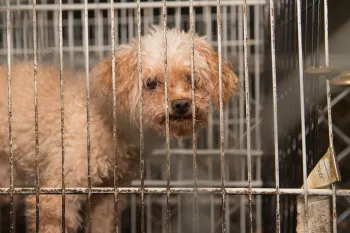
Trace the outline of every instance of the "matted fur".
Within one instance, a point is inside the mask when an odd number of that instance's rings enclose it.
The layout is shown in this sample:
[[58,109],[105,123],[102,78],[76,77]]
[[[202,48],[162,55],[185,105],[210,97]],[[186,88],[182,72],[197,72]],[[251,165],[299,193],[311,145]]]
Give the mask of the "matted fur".
[[[121,185],[126,185],[139,174],[139,118],[138,103],[140,92],[138,82],[137,40],[121,46],[116,50],[116,77],[118,174]],[[112,67],[111,58],[105,58],[91,70],[91,101],[90,105],[91,123],[91,172],[93,187],[113,186],[113,160],[114,162],[112,127]],[[61,188],[61,127],[59,70],[51,66],[38,65],[38,99],[40,187]],[[30,187],[35,184],[34,91],[33,67],[32,63],[19,63],[12,65],[12,105],[13,115],[12,119],[13,149],[16,187],[23,187],[26,181]],[[86,95],[84,74],[65,69],[63,75],[64,79],[65,151],[65,167],[66,187],[88,187],[87,169],[87,154],[86,137],[87,133],[86,116]],[[163,30],[155,25],[142,39],[142,78],[145,84],[143,90],[143,109],[145,137],[145,150],[146,154],[163,142],[165,128],[164,65]],[[210,102],[219,103],[219,85],[218,55],[204,37],[195,36],[194,44],[195,48],[194,55],[196,90],[196,112],[198,128],[205,126]],[[168,80],[169,106],[173,100],[186,98],[192,100],[191,87],[190,34],[172,28],[167,34],[168,42]],[[8,136],[7,65],[2,65],[0,71],[0,171],[8,171],[8,155],[9,147]],[[40,195],[40,233],[61,233],[61,195]],[[92,232],[113,232],[113,195],[93,196]],[[85,195],[66,195],[66,232],[74,232],[82,226],[82,218],[78,213],[86,200]],[[236,93],[239,87],[238,80],[228,63],[223,59],[222,71],[223,85],[223,100],[224,104]],[[192,134],[192,118],[170,120],[170,133],[173,138]],[[28,228],[32,233],[35,229],[35,195],[25,197]],[[9,187],[9,172],[0,172],[0,187]],[[157,80],[157,87],[152,90],[147,90],[147,79]],[[171,107],[168,108],[171,116],[173,113]]]

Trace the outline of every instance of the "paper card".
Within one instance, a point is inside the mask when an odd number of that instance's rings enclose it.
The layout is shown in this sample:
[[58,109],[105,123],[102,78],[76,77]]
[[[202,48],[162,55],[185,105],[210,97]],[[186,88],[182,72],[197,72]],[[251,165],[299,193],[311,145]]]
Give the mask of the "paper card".
[[[314,189],[326,187],[330,185],[335,182],[340,180],[340,172],[339,172],[335,156],[331,149],[329,148],[324,156],[322,157],[313,170],[312,170],[307,179],[308,188],[310,189]],[[302,188],[304,188],[303,185]]]

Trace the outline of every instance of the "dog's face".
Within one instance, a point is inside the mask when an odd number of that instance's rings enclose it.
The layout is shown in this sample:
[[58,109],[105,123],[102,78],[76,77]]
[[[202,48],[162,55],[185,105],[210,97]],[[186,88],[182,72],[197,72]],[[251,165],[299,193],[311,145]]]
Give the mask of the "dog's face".
[[[169,126],[171,136],[178,137],[193,134],[193,105],[195,108],[196,128],[203,126],[206,122],[212,99],[218,107],[220,95],[219,88],[219,76],[218,55],[204,38],[194,37],[194,59],[195,99],[192,98],[191,65],[191,35],[174,29],[167,31],[167,75],[165,75],[164,52],[163,40],[164,38],[163,29],[155,27],[146,35],[142,37],[142,93],[143,117],[145,125],[154,129],[163,135],[165,131],[166,118],[165,85],[167,79]],[[120,47],[116,55],[116,80],[117,100],[119,108],[118,112],[124,112],[137,121],[139,114],[139,100],[140,96],[138,64],[138,43],[134,41],[128,45]],[[95,88],[110,96],[112,91],[112,68],[110,60],[104,60],[92,71],[96,77],[95,83],[102,84]],[[224,105],[230,97],[236,93],[239,86],[238,79],[224,58],[222,64],[222,98]]]

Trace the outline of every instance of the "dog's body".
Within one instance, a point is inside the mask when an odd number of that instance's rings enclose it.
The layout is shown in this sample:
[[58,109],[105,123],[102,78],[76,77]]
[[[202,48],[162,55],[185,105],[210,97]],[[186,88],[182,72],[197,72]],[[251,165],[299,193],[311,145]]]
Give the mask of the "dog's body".
[[[116,55],[116,93],[118,176],[120,185],[126,185],[139,174],[139,137],[140,133],[138,103],[140,92],[138,85],[138,75],[137,44],[134,40],[130,45],[121,46]],[[15,171],[15,187],[35,186],[36,170],[36,151],[33,65],[29,63],[12,64],[11,75],[13,159]],[[91,71],[90,126],[91,179],[93,187],[113,186],[114,148],[113,137],[112,90],[112,70],[111,59],[104,59]],[[40,178],[40,187],[61,188],[62,160],[60,83],[60,70],[48,66],[38,65],[38,143]],[[65,188],[88,187],[87,115],[85,74],[64,69],[64,153]],[[143,107],[145,142],[145,154],[164,142],[165,118],[165,110],[162,39],[162,29],[154,28],[151,33],[143,37],[142,48]],[[192,99],[190,73],[190,38],[188,34],[171,29],[167,37],[173,39],[168,47],[168,80],[170,135],[176,137],[192,134]],[[219,99],[217,55],[203,38],[196,37],[195,44],[196,112],[198,127],[205,123],[208,108],[212,98],[217,104]],[[7,65],[0,66],[0,187],[9,187],[9,138]],[[40,233],[61,233],[61,195],[40,195]],[[112,232],[114,225],[114,195],[97,195],[93,197],[92,216],[92,232]],[[66,195],[66,232],[75,232],[82,224],[82,218],[78,213],[87,197],[83,195]],[[238,89],[238,80],[225,62],[222,69],[223,77],[223,92],[222,99],[225,103]],[[25,196],[27,222],[29,231],[35,230],[35,195]]]

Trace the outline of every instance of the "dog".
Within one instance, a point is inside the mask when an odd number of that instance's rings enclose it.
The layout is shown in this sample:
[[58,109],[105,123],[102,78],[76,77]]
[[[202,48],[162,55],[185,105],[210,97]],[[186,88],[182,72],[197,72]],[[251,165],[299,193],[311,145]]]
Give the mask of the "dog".
[[[139,99],[142,92],[143,106],[144,151],[146,155],[165,141],[164,137],[166,130],[164,56],[164,30],[159,26],[154,26],[141,39],[142,77],[142,89],[139,85],[138,41],[134,39],[129,43],[118,47],[115,54],[115,89],[112,80],[112,60],[109,56],[97,63],[90,72],[90,131],[91,177],[92,187],[113,187],[115,147],[118,155],[117,172],[120,186],[127,186],[139,173],[139,157],[140,127]],[[192,114],[194,104],[196,118],[196,130],[205,126],[212,100],[218,107],[220,103],[218,54],[205,37],[194,35],[194,57],[195,103],[192,99],[191,78],[191,34],[174,28],[167,30],[167,63],[169,130],[170,138],[176,138],[193,135]],[[38,160],[40,175],[40,188],[62,188],[62,152],[61,129],[60,71],[54,66],[39,64],[37,68],[38,106]],[[25,181],[31,187],[35,187],[36,173],[36,152],[33,63],[21,62],[11,65],[12,127],[12,143],[15,187],[23,187]],[[63,68],[64,102],[64,156],[65,188],[88,187],[87,109],[85,73]],[[8,105],[8,65],[1,65],[0,70],[0,169],[0,180],[0,187],[9,187],[9,128]],[[114,232],[114,194],[92,194],[91,210],[92,232],[98,233]],[[41,233],[62,233],[62,195],[40,194],[39,223]],[[83,226],[83,218],[79,213],[87,199],[86,195],[65,195],[65,232],[75,232]],[[222,100],[224,106],[238,91],[240,86],[239,81],[228,61],[222,57]],[[28,231],[33,233],[36,228],[36,195],[26,195],[24,199],[26,207],[25,213]],[[115,94],[117,146],[114,146],[113,133],[113,92]],[[118,208],[122,209],[125,201],[119,200]]]

